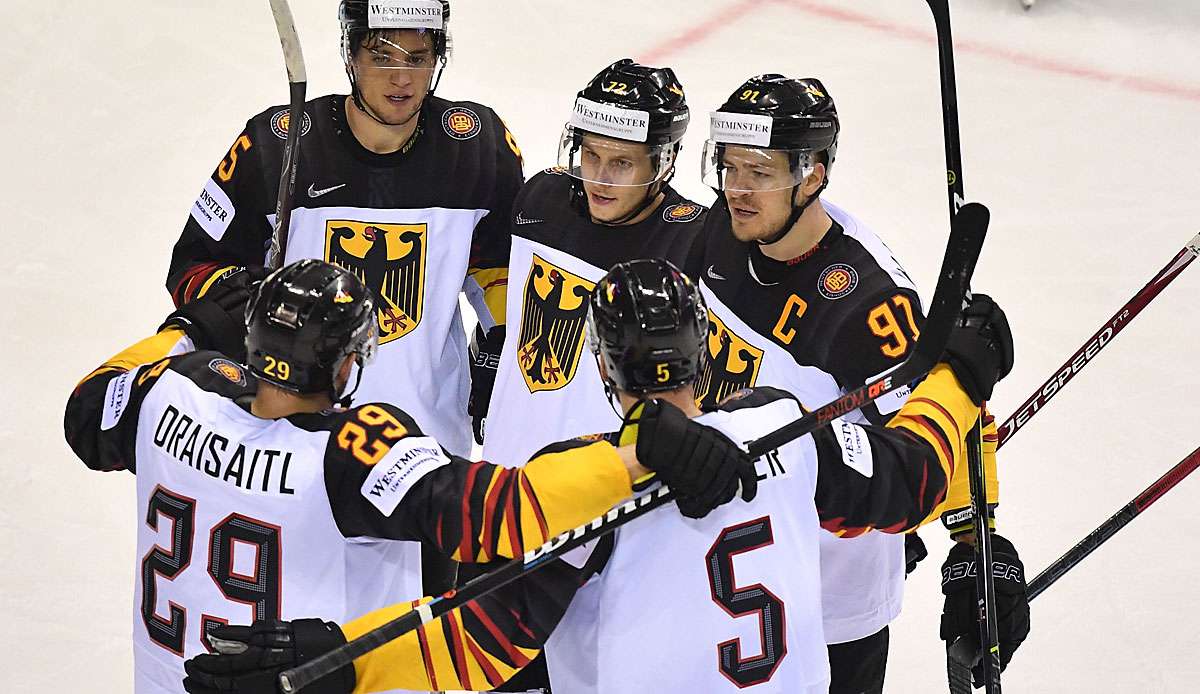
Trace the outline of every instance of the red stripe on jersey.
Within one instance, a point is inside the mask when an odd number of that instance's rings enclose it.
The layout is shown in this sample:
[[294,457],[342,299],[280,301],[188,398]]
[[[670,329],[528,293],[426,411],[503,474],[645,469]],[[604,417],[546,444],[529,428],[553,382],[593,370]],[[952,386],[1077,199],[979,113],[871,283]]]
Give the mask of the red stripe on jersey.
[[461,511],[461,534],[459,546],[460,561],[471,562],[475,560],[476,555],[473,549],[474,534],[471,530],[473,526],[471,522],[471,499],[476,476],[483,464],[475,463],[468,467],[464,488]]
[[491,687],[496,687],[503,683],[504,679],[491,663],[487,656],[477,645],[474,640],[468,639],[465,644],[471,652],[476,661],[484,672],[485,679]]
[[[912,416],[912,420],[930,433],[946,458],[950,467],[950,471],[953,472],[956,462],[951,452],[949,443],[941,429],[931,420],[924,416]],[[930,461],[925,461],[926,466]]]
[[188,269],[183,275],[172,294],[172,299],[177,308],[191,301],[195,292],[192,290],[193,284],[198,287],[203,284],[202,278],[222,265],[218,261],[199,264]]
[[517,627],[526,635],[531,639],[536,641],[536,637],[532,631],[524,624],[519,613],[511,608],[507,608],[515,621]]
[[498,286],[506,286],[508,282],[507,278],[503,278],[492,281],[482,288],[484,292]]
[[534,491],[528,478],[524,473],[519,471],[519,477],[520,483],[533,509],[535,517],[538,522],[541,532],[543,542],[548,541],[549,537],[548,526],[542,509]]
[[921,397],[919,398],[910,398],[910,402],[918,402],[925,403],[930,405],[942,413],[952,424],[955,430],[955,435],[957,439],[961,439],[962,435],[958,428],[957,422],[942,405],[928,398]]
[[[432,660],[432,656],[429,649],[425,625],[421,624],[417,629],[418,640],[424,666],[432,688],[435,690],[440,690]],[[420,603],[419,599],[412,601],[413,608],[419,607]]]
[[444,616],[443,621],[450,633],[448,640],[451,646],[450,652],[459,680],[459,684],[465,688],[471,690],[475,689],[470,680],[469,672],[466,665],[463,647],[463,637],[454,619],[455,614],[451,613]]
[[481,520],[482,528],[482,542],[481,547],[483,554],[483,561],[490,561],[493,557],[491,550],[494,546],[493,528],[496,520],[500,520],[496,517],[496,507],[500,496],[513,470],[503,469],[495,469],[493,477],[494,482],[485,500],[483,515]]
[[518,669],[523,667],[531,661],[517,650],[512,642],[498,627],[494,622],[479,605],[476,601],[472,601],[467,604],[467,608],[475,615],[509,657],[511,663]]
[[507,486],[505,502],[505,514],[507,519],[510,547],[515,558],[524,552],[522,538],[519,525],[519,511],[517,507],[520,502],[519,497],[516,493],[516,484]]

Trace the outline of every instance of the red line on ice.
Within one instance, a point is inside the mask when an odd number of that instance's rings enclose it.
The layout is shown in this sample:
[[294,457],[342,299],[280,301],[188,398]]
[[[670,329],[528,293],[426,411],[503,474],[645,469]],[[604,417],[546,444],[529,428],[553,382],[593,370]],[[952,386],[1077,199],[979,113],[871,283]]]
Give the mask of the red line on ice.
[[660,64],[670,56],[689,46],[703,41],[716,31],[729,25],[747,14],[752,7],[762,4],[762,0],[740,0],[713,13],[698,23],[642,52],[638,59],[642,64],[653,65]]

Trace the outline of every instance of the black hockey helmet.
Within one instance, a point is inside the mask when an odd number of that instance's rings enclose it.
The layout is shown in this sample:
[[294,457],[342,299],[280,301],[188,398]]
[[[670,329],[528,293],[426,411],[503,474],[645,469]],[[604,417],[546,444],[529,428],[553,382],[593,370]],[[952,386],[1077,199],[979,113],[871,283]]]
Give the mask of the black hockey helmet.
[[[782,237],[825,188],[836,155],[840,124],[835,104],[822,83],[816,78],[790,78],[777,74],[766,74],[750,78],[738,87],[718,110],[711,114],[710,133],[702,157],[702,179],[716,190],[761,191],[791,188],[793,193],[793,210],[789,220],[774,236],[759,243],[772,243]],[[766,157],[768,152],[786,153],[790,165],[787,176],[750,180],[730,181],[726,169],[725,155],[727,147],[736,147]],[[825,174],[820,187],[805,200],[797,202],[794,198],[796,192],[818,162],[824,164]]]
[[665,185],[673,175],[675,162],[690,118],[690,114],[682,86],[671,68],[644,66],[626,57],[604,68],[577,94],[570,119],[564,128],[559,147],[558,164],[563,171],[575,179],[572,189],[572,201],[586,213],[586,198],[580,182],[588,176],[580,160],[584,136],[592,135],[613,140],[646,144],[652,167],[648,178],[623,181],[610,178],[594,181],[608,185],[647,187],[646,202],[616,224],[638,216],[660,191],[660,183]]
[[383,41],[382,32],[397,30],[413,30],[431,32],[434,55],[429,93],[435,91],[451,52],[451,41],[449,32],[450,0],[340,0],[338,14],[341,31],[341,50],[346,72],[351,84],[352,96],[357,107],[373,119],[380,120],[364,104],[359,88],[354,59],[357,49],[374,36],[379,36]]
[[357,276],[342,268],[316,259],[305,259],[275,271],[264,280],[246,307],[248,367],[256,377],[284,389],[303,394],[329,393],[335,400],[339,397],[334,384],[337,369],[347,355],[354,354],[360,372],[373,357],[377,346],[377,320],[372,294]]
[[589,318],[589,340],[592,351],[603,364],[606,372],[605,386],[635,395],[672,390],[690,384],[699,376],[707,358],[708,314],[704,300],[695,284],[672,263],[661,259],[640,259],[616,265],[597,283],[591,295]]

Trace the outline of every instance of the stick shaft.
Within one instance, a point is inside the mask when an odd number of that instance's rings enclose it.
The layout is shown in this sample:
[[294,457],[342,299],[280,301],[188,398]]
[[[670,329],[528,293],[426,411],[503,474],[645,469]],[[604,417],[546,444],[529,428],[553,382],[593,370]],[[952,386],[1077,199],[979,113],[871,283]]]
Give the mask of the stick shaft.
[[1166,266],[1110,318],[1023,403],[998,429],[999,434],[998,447],[1002,447],[1014,435],[1055,395],[1102,350],[1200,254],[1200,232],[1187,243]]
[[289,95],[288,132],[285,144],[277,198],[275,220],[266,265],[275,270],[283,264],[286,249],[300,155],[300,140],[303,132],[306,85],[306,73],[300,44],[293,17],[287,0],[269,0],[284,56],[289,83]]

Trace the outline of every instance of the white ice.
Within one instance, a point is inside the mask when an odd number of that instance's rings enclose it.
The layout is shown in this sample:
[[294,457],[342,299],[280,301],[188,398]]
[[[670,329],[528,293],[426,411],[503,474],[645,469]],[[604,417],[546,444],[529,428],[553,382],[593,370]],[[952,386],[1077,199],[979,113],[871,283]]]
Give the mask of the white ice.
[[[169,254],[194,197],[248,116],[287,98],[281,57],[266,2],[177,0],[153,3],[60,1],[56,3],[5,2],[0,6],[4,163],[0,171],[7,267],[0,277],[3,362],[0,413],[0,549],[0,692],[121,692],[131,687],[130,630],[135,514],[132,478],[87,471],[64,445],[60,425],[64,401],[76,381],[106,357],[152,331],[170,307],[163,283]],[[1003,419],[1199,230],[1200,8],[1191,1],[1045,0],[1026,13],[1016,0],[960,0],[954,3],[966,192],[991,207],[994,222],[974,286],[995,295],[1009,312],[1017,342],[1017,369],[997,390],[993,410]],[[505,117],[525,151],[527,174],[549,165],[574,92],[607,62],[628,55],[675,66],[696,115],[676,184],[706,203],[713,195],[698,182],[698,154],[708,114],[745,76],[770,71],[821,77],[838,102],[844,131],[828,195],[878,228],[929,296],[947,228],[937,64],[928,10],[921,0],[784,0],[559,2],[454,0],[456,56],[439,92],[491,104]],[[1001,452],[1000,528],[1018,547],[1032,576],[1200,443],[1197,301],[1200,269],[1189,269]],[[1010,692],[1192,692],[1200,678],[1196,585],[1200,564],[1195,527],[1200,479],[1187,480],[1034,603],[1032,634],[1003,678]],[[887,692],[945,692],[943,648],[937,638],[939,565],[948,547],[943,530],[924,531],[932,556],[909,581],[904,615],[893,625]],[[293,0],[308,61],[311,96],[344,89],[333,0]]]

